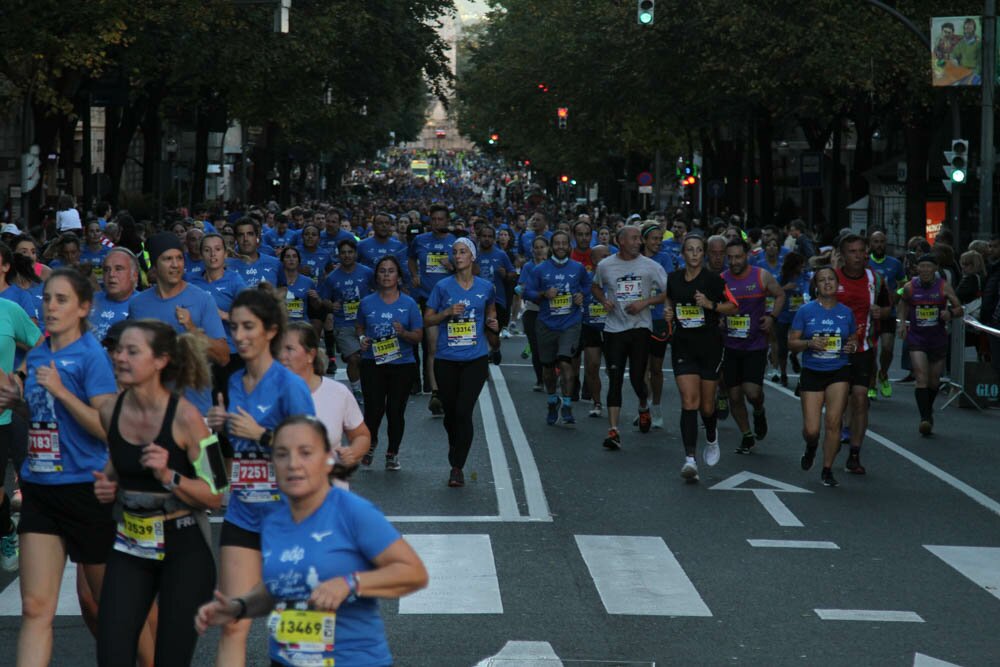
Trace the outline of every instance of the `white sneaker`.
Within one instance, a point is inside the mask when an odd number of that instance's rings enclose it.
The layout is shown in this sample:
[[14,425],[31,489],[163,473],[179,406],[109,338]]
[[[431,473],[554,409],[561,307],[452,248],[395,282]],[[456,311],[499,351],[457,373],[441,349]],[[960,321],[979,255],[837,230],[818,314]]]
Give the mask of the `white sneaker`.
[[662,416],[658,417],[652,417],[652,429],[662,430],[664,422]]
[[703,460],[705,464],[711,467],[716,465],[719,461],[721,457],[721,451],[717,440],[712,442],[707,443],[703,451]]
[[592,407],[588,414],[589,417],[598,418],[602,417],[602,405],[595,402]]
[[506,328],[505,328],[501,331],[500,336],[503,339],[508,339],[512,336],[511,335],[510,331]]
[[680,472],[681,477],[687,480],[693,480],[698,478],[698,471],[696,463],[692,458],[688,458],[683,465]]
[[0,538],[0,567],[7,572],[14,572],[18,570],[19,564],[19,537],[17,531],[17,521],[12,517],[13,530],[11,534]]

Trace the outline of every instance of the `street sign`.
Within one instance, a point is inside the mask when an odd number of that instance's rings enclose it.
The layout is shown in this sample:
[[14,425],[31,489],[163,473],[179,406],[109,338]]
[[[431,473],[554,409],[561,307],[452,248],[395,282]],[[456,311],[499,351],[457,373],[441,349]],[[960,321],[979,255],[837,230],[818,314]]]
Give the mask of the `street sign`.
[[725,193],[725,183],[720,179],[713,179],[707,183],[708,196],[713,199],[718,199],[723,197]]
[[649,171],[645,171],[637,174],[637,183],[641,186],[649,186],[653,184],[653,176]]
[[800,156],[800,188],[815,189],[822,188],[823,178],[823,152],[803,152]]
[[40,148],[36,145],[31,145],[29,152],[22,155],[22,189],[24,193],[30,192],[37,186],[40,179],[40,161],[39,154]]
[[638,192],[641,194],[653,194],[653,187],[650,185],[640,185],[638,188]]

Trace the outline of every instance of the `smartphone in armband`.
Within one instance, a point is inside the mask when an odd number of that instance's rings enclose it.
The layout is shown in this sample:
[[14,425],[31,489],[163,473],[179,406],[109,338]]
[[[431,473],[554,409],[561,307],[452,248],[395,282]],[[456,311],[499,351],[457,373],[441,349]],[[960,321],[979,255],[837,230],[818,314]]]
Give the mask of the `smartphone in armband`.
[[227,476],[225,463],[217,435],[213,434],[199,442],[200,452],[199,457],[194,464],[197,476],[208,484],[214,494],[222,493],[228,486],[229,481]]

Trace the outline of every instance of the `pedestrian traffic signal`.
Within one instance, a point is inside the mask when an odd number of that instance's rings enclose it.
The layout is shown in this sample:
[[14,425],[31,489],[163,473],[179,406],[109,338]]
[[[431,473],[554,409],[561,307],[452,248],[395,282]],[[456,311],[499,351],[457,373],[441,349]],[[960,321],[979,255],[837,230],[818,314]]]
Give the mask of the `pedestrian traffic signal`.
[[559,129],[566,129],[568,120],[568,107],[557,107],[557,113],[558,125]]
[[968,155],[969,141],[962,139],[952,140],[952,146],[951,151],[945,151],[944,154],[948,165],[943,168],[951,183],[962,183],[966,182],[968,174]]
[[499,141],[500,138],[498,133],[492,132],[494,133],[491,133],[488,141],[489,145],[496,145]]
[[640,25],[647,26],[653,24],[654,20],[654,16],[655,0],[637,0],[637,21]]

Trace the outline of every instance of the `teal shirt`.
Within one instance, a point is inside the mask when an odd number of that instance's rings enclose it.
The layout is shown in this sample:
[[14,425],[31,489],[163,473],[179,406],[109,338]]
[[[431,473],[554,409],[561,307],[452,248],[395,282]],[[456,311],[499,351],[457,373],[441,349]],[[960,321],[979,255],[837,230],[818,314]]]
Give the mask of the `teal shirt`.
[[[18,304],[5,299],[0,299],[0,368],[4,373],[9,374],[14,370],[13,366],[17,344],[20,343],[28,347],[34,347],[41,336],[40,330]],[[11,421],[11,410],[4,410],[0,415],[0,425],[8,425]]]

